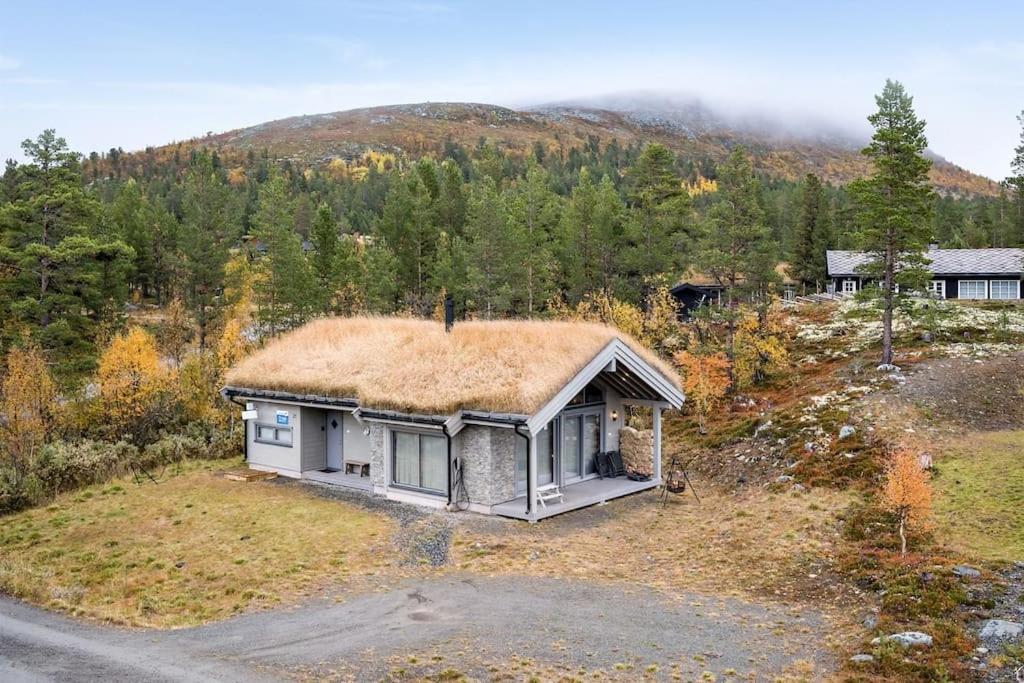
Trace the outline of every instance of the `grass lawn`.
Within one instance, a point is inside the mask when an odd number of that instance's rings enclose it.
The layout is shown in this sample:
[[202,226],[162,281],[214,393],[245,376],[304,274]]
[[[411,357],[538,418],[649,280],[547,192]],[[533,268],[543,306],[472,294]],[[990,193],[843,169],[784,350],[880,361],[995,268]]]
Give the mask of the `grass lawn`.
[[1024,560],[1024,431],[973,433],[952,444],[936,462],[939,474],[934,481],[937,492],[935,504],[938,540],[957,550],[981,559],[1000,560]]
[[236,461],[197,461],[165,473],[158,484],[127,479],[85,489],[60,497],[51,505],[0,518],[0,590],[43,606],[65,610],[77,615],[135,626],[180,627],[224,618],[238,612],[293,600],[329,582],[377,572],[387,554],[378,551],[387,543],[392,523],[385,518],[340,502],[320,499],[292,486],[227,481],[215,473]]
[[680,590],[743,596],[754,594],[796,599],[827,598],[835,587],[829,583],[830,566],[834,560],[837,540],[836,514],[850,504],[852,495],[817,488],[805,494],[756,490],[745,493],[728,493],[709,486],[700,486],[701,503],[697,503],[688,491],[684,496],[672,496],[663,506],[657,494],[642,494],[544,521],[540,524],[516,526],[507,534],[464,526],[454,541],[453,560],[460,569],[494,575],[505,573],[633,582],[668,591]]

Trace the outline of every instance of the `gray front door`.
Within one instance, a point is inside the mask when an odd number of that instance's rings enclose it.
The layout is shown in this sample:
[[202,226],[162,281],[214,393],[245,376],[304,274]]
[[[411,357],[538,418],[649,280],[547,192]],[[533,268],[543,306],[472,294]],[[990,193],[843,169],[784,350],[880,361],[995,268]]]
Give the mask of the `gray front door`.
[[343,418],[342,413],[335,411],[327,411],[326,416],[326,468],[330,469],[341,470],[343,459],[342,451],[343,437]]

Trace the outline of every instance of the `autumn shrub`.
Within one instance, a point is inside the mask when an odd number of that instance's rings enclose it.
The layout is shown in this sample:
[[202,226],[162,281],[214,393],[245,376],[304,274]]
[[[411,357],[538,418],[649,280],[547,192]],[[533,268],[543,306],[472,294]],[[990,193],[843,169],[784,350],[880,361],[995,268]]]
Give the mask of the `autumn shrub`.
[[733,374],[736,388],[740,389],[764,382],[768,377],[786,367],[789,361],[787,344],[790,334],[789,323],[778,302],[772,301],[755,309],[742,307],[738,315],[734,345],[734,363]]
[[676,354],[675,359],[683,374],[683,388],[686,394],[687,402],[697,417],[700,434],[706,434],[706,418],[720,403],[727,393],[730,383],[729,370],[730,366],[727,357],[722,353],[703,354],[683,351]]
[[14,348],[9,352],[0,393],[0,465],[7,470],[13,486],[17,486],[18,480],[23,477],[36,454],[44,444],[56,410],[56,388],[51,378],[42,353],[38,347],[28,346],[24,348]]
[[931,510],[931,489],[927,470],[922,468],[920,458],[916,453],[901,447],[891,455],[886,467],[885,479],[880,494],[881,505],[893,515],[900,540],[901,553],[906,555],[909,535],[927,531],[930,522]]

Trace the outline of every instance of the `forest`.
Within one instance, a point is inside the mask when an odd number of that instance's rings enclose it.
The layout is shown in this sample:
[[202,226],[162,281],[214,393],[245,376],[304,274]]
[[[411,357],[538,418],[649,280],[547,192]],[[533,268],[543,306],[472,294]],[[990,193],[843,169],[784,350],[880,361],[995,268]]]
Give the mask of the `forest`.
[[[77,155],[54,130],[24,142],[26,163],[8,161],[0,186],[0,231],[4,318],[2,350],[30,337],[44,349],[58,376],[71,383],[95,368],[96,350],[124,325],[126,311],[178,305],[200,350],[224,327],[241,291],[251,292],[255,337],[277,334],[317,315],[364,312],[430,315],[446,294],[453,297],[459,317],[543,316],[558,306],[575,306],[595,292],[644,308],[653,292],[695,271],[749,289],[772,287],[777,262],[789,263],[788,273],[811,291],[823,284],[825,248],[856,248],[861,243],[847,187],[831,187],[810,174],[800,184],[756,175],[741,147],[723,163],[677,158],[661,145],[591,144],[558,156],[537,144],[528,156],[510,154],[483,139],[471,150],[446,140],[435,155],[412,160],[394,152],[367,152],[355,158],[305,167],[252,151],[244,153],[181,143],[164,159],[147,152]],[[946,247],[1016,246],[1024,243],[1021,193],[1009,180],[998,197],[934,197],[931,221],[935,238]]]

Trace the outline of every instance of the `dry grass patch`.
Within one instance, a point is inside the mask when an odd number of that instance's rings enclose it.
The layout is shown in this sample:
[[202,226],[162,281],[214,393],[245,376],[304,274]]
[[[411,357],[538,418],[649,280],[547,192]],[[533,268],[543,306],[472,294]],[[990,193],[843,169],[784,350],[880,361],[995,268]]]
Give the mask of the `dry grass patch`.
[[938,540],[969,557],[994,560],[1015,561],[1024,559],[1024,436],[1024,431],[973,433],[949,444],[936,463],[938,474],[933,480],[937,493],[935,502],[936,534]]
[[460,322],[447,334],[442,323],[427,320],[377,317],[318,319],[273,341],[231,370],[227,376],[228,385],[357,398],[363,406],[426,413],[449,413],[464,408],[532,415],[616,337],[622,340],[678,387],[680,381],[671,367],[626,334],[608,326],[584,322],[526,320]]
[[680,590],[748,596],[752,594],[804,601],[813,599],[825,603],[842,588],[833,582],[831,570],[839,537],[834,521],[836,514],[851,502],[851,494],[818,489],[805,493],[773,493],[763,490],[741,493],[729,493],[702,487],[699,505],[691,496],[671,497],[663,507],[656,493],[643,494],[531,525],[518,525],[502,531],[476,531],[465,525],[456,537],[453,559],[458,567],[487,574],[505,573],[622,581],[641,584],[667,591]]
[[238,612],[293,600],[328,582],[353,578],[377,571],[387,556],[380,548],[388,543],[391,521],[344,503],[319,499],[295,487],[266,483],[229,482],[215,473],[234,461],[208,461],[188,463],[158,484],[136,484],[129,478],[63,495],[50,506],[0,518],[0,590],[43,606],[65,610],[77,615],[135,626],[180,627],[224,618]]

